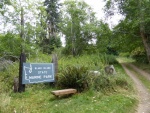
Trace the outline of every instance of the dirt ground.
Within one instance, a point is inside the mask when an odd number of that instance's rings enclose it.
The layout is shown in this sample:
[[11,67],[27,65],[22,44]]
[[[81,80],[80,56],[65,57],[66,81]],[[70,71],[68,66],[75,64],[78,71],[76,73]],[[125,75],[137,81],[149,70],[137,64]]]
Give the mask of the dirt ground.
[[135,112],[136,113],[150,113],[150,93],[140,80],[139,80],[135,74],[136,73],[134,73],[127,68],[127,65],[133,68],[133,70],[140,74],[140,75],[145,76],[149,81],[150,79],[150,74],[142,70],[130,63],[122,63],[122,65],[127,74],[132,78],[135,84],[135,86],[137,89],[138,95],[137,93],[139,100],[139,104]]

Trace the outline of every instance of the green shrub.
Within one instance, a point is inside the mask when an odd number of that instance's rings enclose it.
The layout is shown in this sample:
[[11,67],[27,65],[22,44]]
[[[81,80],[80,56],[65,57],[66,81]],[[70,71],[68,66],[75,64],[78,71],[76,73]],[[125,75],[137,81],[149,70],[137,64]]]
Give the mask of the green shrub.
[[116,80],[116,84],[121,87],[124,87],[128,85],[128,83],[126,79],[124,78],[119,78],[119,76]]
[[90,79],[87,79],[91,81],[88,82],[88,87],[89,85],[91,89],[92,88],[94,90],[103,92],[110,91],[114,91],[114,88],[116,85],[114,80],[113,77],[108,76],[104,75],[101,75],[97,76],[91,76]]
[[104,54],[100,54],[99,57],[101,58],[101,62],[106,65],[111,64],[118,64],[118,61],[117,61],[115,56],[113,55]]
[[58,78],[58,82],[57,83],[59,87],[64,88],[74,88],[78,90],[79,92],[83,91],[88,88],[87,83],[87,70],[89,69],[83,66],[67,66],[65,70],[63,71],[62,72],[59,76]]
[[137,48],[133,51],[132,51],[131,55],[133,59],[134,59],[138,62],[143,63],[148,63],[148,61],[145,50],[142,48],[139,47]]
[[127,80],[120,77],[116,75],[117,76],[108,76],[102,73],[100,74],[102,75],[93,75],[89,73],[88,72],[88,68],[87,68],[83,66],[68,66],[59,74],[58,75],[58,80],[57,84],[59,87],[60,88],[74,88],[76,89],[80,92],[91,89],[97,91],[105,92],[109,91],[113,92],[116,86],[122,87],[124,88],[128,87],[128,83]]
[[6,59],[14,61],[12,59],[16,58],[18,59],[22,50],[20,49],[23,49],[28,57],[30,55],[35,55],[37,48],[36,46],[35,48],[35,44],[31,42],[31,43],[26,42],[28,41],[24,41],[19,37],[20,36],[15,34],[9,33],[5,34],[7,35],[0,35],[0,57],[2,57]]
[[62,72],[68,65],[70,66],[79,65],[79,64],[84,66],[87,67],[89,68],[87,69],[93,70],[97,70],[97,71],[101,69],[103,69],[104,65],[102,64],[101,57],[98,56],[100,55],[84,55],[76,57],[74,57],[70,55],[71,56],[63,57],[60,58],[58,64],[59,62],[59,71]]
[[12,88],[13,86],[14,78],[18,76],[19,78],[19,66],[18,68],[19,64],[18,62],[14,62],[12,65],[8,65],[6,69],[2,71],[0,71],[0,82],[1,84],[0,85],[3,85],[0,87],[0,91],[2,86],[3,91],[4,89],[6,93],[7,92],[14,90]]

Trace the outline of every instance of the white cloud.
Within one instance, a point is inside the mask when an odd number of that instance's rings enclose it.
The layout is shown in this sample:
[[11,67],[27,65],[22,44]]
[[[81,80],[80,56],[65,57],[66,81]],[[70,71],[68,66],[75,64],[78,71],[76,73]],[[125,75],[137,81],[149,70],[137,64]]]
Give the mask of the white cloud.
[[104,19],[104,13],[103,9],[105,4],[103,1],[104,0],[84,0],[88,5],[92,7],[94,12],[96,12],[96,17],[99,19]]
[[108,17],[106,21],[104,10],[105,3],[104,0],[82,0],[84,1],[90,6],[92,7],[94,12],[96,12],[96,16],[98,19],[102,19],[104,21],[108,23],[111,28],[118,24],[119,20],[123,18],[122,15],[117,14],[113,14],[115,15],[109,18]]

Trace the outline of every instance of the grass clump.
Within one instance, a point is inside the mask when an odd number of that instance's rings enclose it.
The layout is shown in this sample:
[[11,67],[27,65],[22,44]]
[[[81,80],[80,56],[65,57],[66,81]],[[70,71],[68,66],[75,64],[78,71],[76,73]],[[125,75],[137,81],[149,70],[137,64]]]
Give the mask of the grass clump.
[[90,86],[93,86],[91,88],[95,90],[96,91],[100,91],[104,93],[107,92],[114,92],[115,90],[114,91],[115,86],[115,82],[114,82],[112,78],[111,80],[111,77],[104,75],[98,75],[100,76],[92,77],[90,78],[92,79],[91,82],[88,82]]
[[112,55],[104,54],[100,54],[99,57],[101,58],[101,62],[106,65],[117,64],[118,64],[118,62],[116,58],[116,56]]

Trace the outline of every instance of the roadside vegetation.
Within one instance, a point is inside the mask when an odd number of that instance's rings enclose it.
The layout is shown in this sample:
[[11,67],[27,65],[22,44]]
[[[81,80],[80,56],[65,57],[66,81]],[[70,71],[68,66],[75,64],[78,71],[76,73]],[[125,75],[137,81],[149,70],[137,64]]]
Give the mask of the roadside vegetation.
[[[84,55],[80,57],[75,57],[69,56],[69,58],[65,57],[60,57],[58,61],[58,81],[55,86],[51,86],[49,83],[35,84],[30,84],[26,85],[26,91],[22,93],[14,93],[12,88],[13,84],[13,78],[18,75],[19,62],[16,62],[11,65],[9,65],[7,69],[0,71],[0,100],[3,100],[0,104],[0,110],[2,113],[11,112],[46,113],[75,113],[77,112],[82,113],[89,112],[89,113],[93,112],[97,113],[101,110],[101,113],[108,113],[112,112],[117,113],[126,113],[130,111],[132,112],[137,103],[137,99],[134,95],[135,92],[133,88],[131,79],[126,75],[120,64],[116,61],[114,56],[104,55],[93,55]],[[57,98],[49,92],[58,89],[66,88],[70,88],[70,87],[71,80],[73,82],[72,88],[78,88],[78,93],[70,97],[65,97]],[[51,62],[51,56],[45,55],[39,53],[39,56],[33,58],[35,59],[29,58],[28,62],[36,62],[34,61],[43,62]],[[106,75],[104,71],[104,67],[110,63],[114,65],[116,70],[117,74],[113,75]],[[88,70],[96,70],[101,72],[101,74],[96,76],[86,74]],[[62,78],[63,73],[68,78],[68,82]],[[84,84],[86,82],[88,83],[88,87],[85,87]],[[69,73],[67,70],[69,67]],[[76,78],[78,74],[78,79]]]

